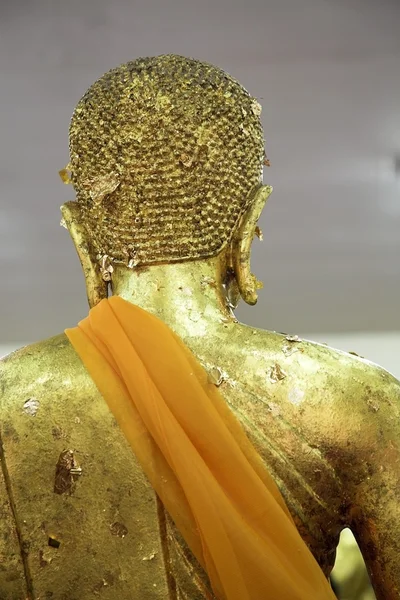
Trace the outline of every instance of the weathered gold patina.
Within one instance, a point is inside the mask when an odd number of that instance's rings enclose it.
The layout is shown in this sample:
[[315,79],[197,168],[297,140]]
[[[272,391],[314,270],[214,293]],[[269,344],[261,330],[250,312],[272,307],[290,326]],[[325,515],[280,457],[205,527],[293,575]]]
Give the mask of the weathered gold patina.
[[[400,383],[387,372],[363,359],[288,335],[251,328],[237,322],[233,313],[240,296],[254,304],[258,283],[249,270],[250,250],[262,206],[272,190],[268,187],[239,179],[237,184],[246,197],[237,194],[232,229],[215,233],[204,208],[206,233],[189,228],[186,237],[180,231],[179,244],[182,260],[173,255],[169,224],[173,216],[186,223],[178,209],[184,183],[176,177],[176,195],[163,200],[164,220],[159,222],[159,232],[151,225],[152,238],[136,237],[137,227],[145,227],[145,218],[155,218],[156,196],[143,204],[138,222],[127,204],[127,190],[134,188],[135,172],[129,170],[128,140],[134,140],[134,152],[140,152],[135,136],[135,121],[124,129],[111,124],[121,105],[103,88],[111,110],[102,109],[103,145],[113,140],[125,162],[120,162],[120,185],[108,187],[99,197],[100,182],[63,208],[63,219],[74,240],[84,270],[89,302],[91,307],[111,291],[157,315],[177,332],[206,368],[274,476],[301,533],[326,575],[333,566],[339,535],[345,526],[354,531],[367,563],[378,599],[399,600],[400,596]],[[1,363],[0,592],[1,600],[87,600],[99,597],[108,600],[204,600],[212,598],[207,578],[195,561],[149,485],[107,407],[64,334],[13,353]],[[85,137],[98,108],[89,102],[88,116],[81,125],[70,167],[73,184],[80,190],[78,165],[84,165],[86,151],[93,155]],[[180,56],[146,62],[171,79],[175,62],[180,65],[177,107],[184,79],[191,103],[199,90],[190,81],[190,70],[183,76]],[[212,206],[215,213],[227,211],[222,191],[231,174],[234,181],[240,166],[226,170],[219,195]],[[224,93],[219,114],[203,115],[203,130],[226,118]],[[217,146],[219,154],[207,163],[210,175],[227,159],[223,146]],[[203,94],[218,90],[220,71],[214,76],[211,69],[209,84],[202,86]],[[193,164],[168,148],[169,159],[189,170]],[[156,180],[157,171],[143,162],[145,184]],[[214,250],[202,256],[205,241],[212,231]],[[191,242],[190,235],[197,236],[193,257],[183,254]],[[259,165],[247,162],[242,171],[253,168],[254,179]],[[239,139],[236,154],[246,161]],[[106,161],[98,172],[104,182]],[[124,187],[124,169],[129,171],[128,184]],[[145,69],[145,80],[151,81],[151,69]],[[143,97],[155,104],[151,91]],[[161,111],[159,121],[171,118]],[[151,243],[157,248],[157,256],[151,253]],[[173,91],[169,90],[169,102],[173,104]],[[135,75],[123,83],[129,87]],[[136,253],[135,240],[142,240]]]

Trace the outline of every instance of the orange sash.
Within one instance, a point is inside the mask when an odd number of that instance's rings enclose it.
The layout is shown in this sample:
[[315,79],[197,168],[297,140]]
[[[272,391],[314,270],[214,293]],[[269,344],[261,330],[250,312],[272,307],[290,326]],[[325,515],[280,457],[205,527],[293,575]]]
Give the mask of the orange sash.
[[117,296],[100,302],[77,327],[66,332],[125,435],[148,478],[194,554],[207,573],[217,598],[223,600],[334,600],[334,595],[327,580],[296,529],[279,491],[241,427],[214,385],[210,384],[203,368],[179,338],[158,318]]

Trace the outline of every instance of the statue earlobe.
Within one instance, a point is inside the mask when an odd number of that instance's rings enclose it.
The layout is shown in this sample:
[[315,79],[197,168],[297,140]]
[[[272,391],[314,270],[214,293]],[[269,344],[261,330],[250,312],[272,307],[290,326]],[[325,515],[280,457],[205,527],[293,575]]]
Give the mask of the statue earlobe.
[[98,262],[88,239],[86,228],[83,221],[79,204],[75,201],[71,201],[64,204],[61,208],[63,223],[68,230],[74,243],[76,250],[78,254],[85,277],[87,296],[90,309],[108,296],[108,283],[104,279]]
[[272,192],[272,186],[261,185],[256,191],[250,207],[243,216],[233,238],[231,246],[231,261],[240,295],[245,302],[250,305],[255,305],[258,299],[257,290],[263,286],[251,272],[250,262],[251,248],[252,242],[257,231],[257,224],[266,201]]

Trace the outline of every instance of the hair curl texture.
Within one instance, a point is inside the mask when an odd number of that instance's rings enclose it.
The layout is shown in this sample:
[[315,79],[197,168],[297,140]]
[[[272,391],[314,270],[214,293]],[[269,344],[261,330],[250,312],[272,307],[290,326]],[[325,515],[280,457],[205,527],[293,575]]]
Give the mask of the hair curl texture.
[[238,82],[217,67],[195,60],[173,55],[143,58],[122,65],[108,72],[92,85],[76,107],[70,124],[70,161],[71,177],[94,250],[100,255],[131,266],[211,257],[219,253],[230,240],[238,221],[251,200],[252,192],[260,183],[264,158],[264,142],[260,117],[261,107]]

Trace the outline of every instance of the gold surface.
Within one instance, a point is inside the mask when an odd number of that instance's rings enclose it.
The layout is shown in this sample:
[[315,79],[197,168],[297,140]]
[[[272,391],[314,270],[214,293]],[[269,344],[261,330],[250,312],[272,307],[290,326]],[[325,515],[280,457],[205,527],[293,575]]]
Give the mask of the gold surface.
[[[251,328],[237,322],[232,313],[241,295],[253,304],[259,285],[250,270],[250,245],[256,232],[260,208],[272,190],[265,185],[254,189],[236,229],[227,233],[224,249],[213,257],[130,268],[99,256],[87,210],[79,201],[63,206],[63,219],[74,241],[84,270],[89,303],[94,306],[109,290],[155,314],[177,332],[202,363],[240,421],[274,477],[303,536],[325,573],[331,572],[340,533],[347,526],[355,533],[372,577],[378,600],[400,599],[400,384],[389,373],[361,358],[288,335]],[[124,438],[64,334],[13,353],[1,363],[0,425],[2,474],[0,495],[0,599],[5,600],[87,600],[99,597],[108,600],[204,600],[212,598],[208,582],[153,493]],[[99,218],[98,231],[108,235],[109,220]],[[159,222],[159,233],[152,233],[151,242],[161,239],[165,222]],[[110,230],[117,240],[119,229]]]

